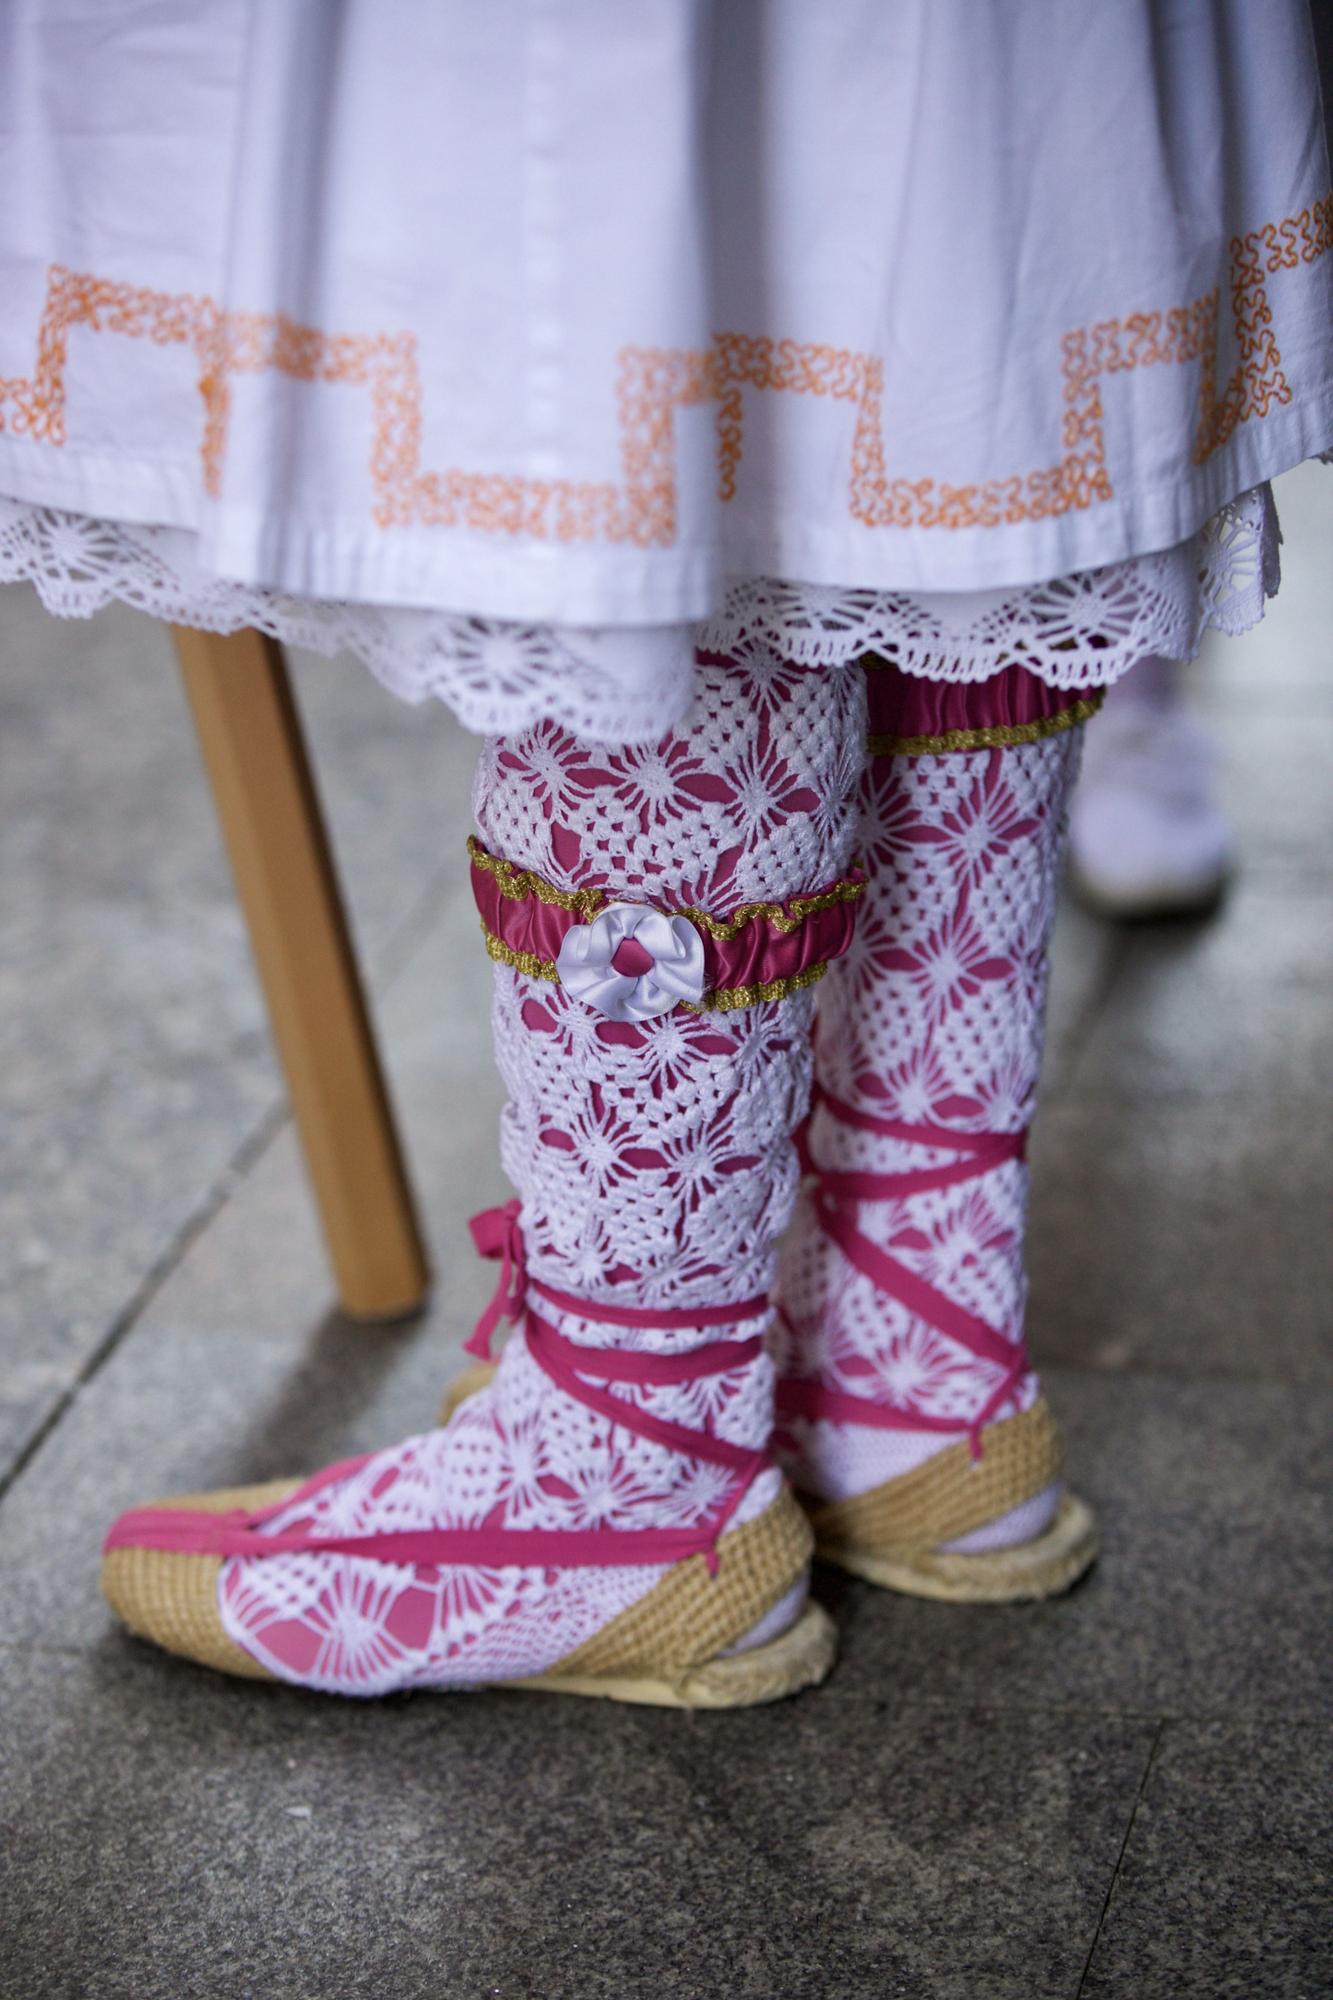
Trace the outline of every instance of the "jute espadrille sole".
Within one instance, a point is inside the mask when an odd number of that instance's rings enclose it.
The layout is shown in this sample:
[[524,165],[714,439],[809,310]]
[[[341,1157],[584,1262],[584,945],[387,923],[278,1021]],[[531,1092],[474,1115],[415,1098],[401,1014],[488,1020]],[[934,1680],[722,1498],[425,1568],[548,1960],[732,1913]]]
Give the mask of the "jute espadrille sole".
[[1069,1588],[1097,1557],[1097,1537],[1092,1515],[1084,1503],[1066,1495],[1049,1529],[1027,1541],[977,1555],[950,1551],[947,1545],[1000,1518],[1048,1489],[1061,1476],[1063,1448],[1058,1428],[1043,1397],[1028,1409],[984,1427],[980,1457],[975,1460],[965,1439],[934,1453],[911,1470],[846,1500],[813,1505],[812,1520],[820,1557],[881,1586],[909,1594],[962,1602],[1022,1601],[1051,1596]]
[[[103,1555],[101,1577],[102,1592],[115,1613],[131,1631],[172,1653],[234,1676],[272,1682],[277,1678],[233,1641],[223,1626],[217,1608],[217,1580],[222,1558],[215,1556],[172,1553],[130,1546],[112,1550]],[[274,1505],[296,1491],[301,1481],[285,1479],[258,1485],[176,1497],[158,1504],[196,1508],[203,1512],[254,1511]]]
[[496,1683],[507,1688],[607,1698],[633,1704],[692,1709],[729,1709],[769,1703],[823,1682],[836,1654],[836,1631],[830,1618],[819,1605],[809,1601],[793,1625],[777,1638],[751,1650],[669,1673],[634,1675],[578,1675],[557,1671],[528,1679]]
[[449,1384],[443,1397],[436,1420],[438,1427],[446,1426],[459,1406],[489,1385],[496,1373],[498,1363],[479,1362],[467,1369]]
[[[805,1514],[786,1489],[762,1514],[721,1537],[715,1577],[699,1555],[673,1566],[649,1592],[547,1673],[491,1685],[584,1695],[657,1706],[727,1708],[772,1701],[822,1681],[833,1663],[835,1632],[825,1613],[810,1605],[780,1637],[744,1653],[727,1652],[797,1580],[813,1554],[813,1537]],[[170,1652],[231,1675],[272,1682],[278,1678],[234,1642],[223,1626],[216,1603],[220,1557],[120,1546],[103,1557],[102,1584],[108,1603],[130,1630]],[[286,1480],[258,1486],[176,1498],[159,1504],[217,1512],[269,1507],[296,1490],[299,1482]]]
[[875,1551],[842,1545],[819,1550],[820,1557],[867,1581],[906,1594],[952,1602],[994,1603],[1032,1601],[1053,1597],[1071,1588],[1095,1562],[1099,1547],[1094,1517],[1084,1501],[1066,1493],[1048,1530],[1031,1540],[993,1551],[969,1554],[939,1550]]

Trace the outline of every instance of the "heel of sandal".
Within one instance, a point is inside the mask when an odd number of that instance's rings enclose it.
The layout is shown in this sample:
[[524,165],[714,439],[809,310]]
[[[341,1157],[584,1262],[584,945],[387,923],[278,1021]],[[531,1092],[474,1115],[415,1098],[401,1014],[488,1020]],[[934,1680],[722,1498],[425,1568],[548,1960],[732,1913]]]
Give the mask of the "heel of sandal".
[[1067,1592],[1091,1568],[1099,1552],[1098,1534],[1091,1510],[1079,1497],[1066,1493],[1049,1528],[1031,1540],[1008,1547],[973,1554],[936,1550],[874,1550],[839,1544],[820,1545],[818,1553],[821,1558],[869,1582],[901,1593],[949,1602],[1004,1603],[1042,1600]]

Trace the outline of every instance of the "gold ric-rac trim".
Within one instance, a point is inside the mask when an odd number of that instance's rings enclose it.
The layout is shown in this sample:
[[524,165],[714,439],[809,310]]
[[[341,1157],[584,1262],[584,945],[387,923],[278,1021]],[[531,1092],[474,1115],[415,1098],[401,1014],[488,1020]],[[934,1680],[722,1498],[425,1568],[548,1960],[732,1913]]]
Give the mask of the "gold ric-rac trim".
[[[704,995],[699,1003],[679,1002],[681,1007],[693,1013],[729,1012],[764,1002],[780,1000],[817,983],[828,970],[828,962],[819,962],[795,974],[745,986],[717,989]],[[538,978],[557,985],[561,984],[556,961],[539,958],[536,954],[519,951],[494,935],[482,920],[480,925],[486,950],[492,960],[532,978]]]
[[819,962],[798,973],[747,986],[717,989],[705,995],[697,1006],[684,1002],[679,1003],[692,1012],[729,1012],[760,1003],[779,1000],[810,987],[823,978],[829,969],[828,962]]
[[504,858],[491,854],[474,835],[467,838],[467,849],[473,863],[495,877],[502,894],[509,900],[522,901],[532,898],[548,906],[556,907],[586,919],[593,917],[604,907],[607,899],[603,891],[591,888],[573,892],[559,890],[532,871],[519,868]]
[[[791,934],[808,917],[829,908],[854,901],[864,893],[865,882],[839,882],[829,890],[790,899],[786,905],[763,901],[740,906],[728,919],[720,919],[699,908],[688,907],[666,913],[684,916],[716,941],[732,941],[754,920],[766,918],[781,935]],[[559,890],[535,873],[489,853],[475,836],[468,836],[467,847],[472,862],[494,876],[504,897],[520,902],[532,898],[587,920],[600,912],[611,899],[599,888],[573,892]]]
[[791,898],[788,904],[754,903],[740,906],[729,919],[719,919],[700,909],[688,907],[669,914],[681,914],[718,941],[733,941],[749,922],[759,919],[768,920],[780,934],[788,935],[810,916],[830,908],[855,901],[862,895],[866,886],[865,882],[840,882],[829,890],[806,896]]
[[540,978],[556,984],[560,984],[556,961],[541,959],[535,954],[516,950],[494,935],[482,920],[481,927],[486,950],[492,960],[533,978]]
[[1025,744],[1061,733],[1087,720],[1099,710],[1105,699],[1105,689],[1076,701],[1049,716],[1021,724],[952,730],[935,735],[902,736],[870,734],[867,748],[872,756],[937,754]]

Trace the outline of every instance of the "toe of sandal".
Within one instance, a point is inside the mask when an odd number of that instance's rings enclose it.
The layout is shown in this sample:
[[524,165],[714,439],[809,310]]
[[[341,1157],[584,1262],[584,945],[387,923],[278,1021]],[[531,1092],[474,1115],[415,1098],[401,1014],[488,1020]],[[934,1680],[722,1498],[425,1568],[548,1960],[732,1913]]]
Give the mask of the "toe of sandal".
[[223,1559],[217,1555],[182,1553],[135,1541],[135,1520],[163,1509],[211,1514],[258,1511],[278,1504],[299,1488],[297,1479],[284,1479],[257,1485],[175,1497],[123,1514],[111,1529],[102,1557],[101,1588],[114,1614],[131,1632],[176,1655],[235,1676],[272,1681],[275,1677],[231,1638],[223,1624],[217,1603],[217,1582]]
[[[823,1681],[833,1662],[837,1641],[832,1623],[820,1608],[806,1601],[785,1630],[750,1649],[732,1650],[799,1581],[813,1554],[812,1530],[794,1498],[786,1489],[755,1518],[725,1533],[717,1543],[715,1568],[699,1555],[673,1564],[650,1590],[553,1667],[526,1677],[495,1683],[524,1690],[578,1694],[647,1705],[689,1708],[731,1708],[773,1701]],[[224,1556],[152,1545],[164,1511],[170,1514],[176,1534],[185,1515],[255,1516],[274,1509],[300,1489],[301,1481],[283,1480],[264,1485],[180,1497],[121,1515],[106,1538],[101,1585],[110,1607],[130,1631],[171,1653],[229,1675],[271,1682],[278,1678],[229,1636],[218,1609],[218,1579]]]

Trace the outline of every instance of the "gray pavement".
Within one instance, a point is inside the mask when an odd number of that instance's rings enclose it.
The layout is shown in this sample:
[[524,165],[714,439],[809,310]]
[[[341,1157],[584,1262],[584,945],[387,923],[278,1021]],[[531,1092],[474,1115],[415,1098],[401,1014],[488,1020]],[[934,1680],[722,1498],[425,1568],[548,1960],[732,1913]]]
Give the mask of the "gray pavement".
[[1218,732],[1243,846],[1243,880],[1214,923],[1116,936],[1069,909],[1059,927],[1046,1103],[1037,1129],[1030,1334],[1106,1542],[1100,1567],[1069,1599],[1028,1610],[936,1607],[821,1576],[844,1643],[827,1688],[769,1711],[696,1717],[502,1693],[353,1704],[224,1681],[159,1655],[115,1629],[96,1592],[97,1544],[111,1514],[146,1495],[297,1471],[421,1427],[489,1283],[468,1252],[466,1215],[498,1194],[484,961],[459,866],[473,745],[440,711],[407,712],[350,663],[298,660],[299,683],[439,1272],[434,1302],[416,1324],[367,1332],[337,1316],[189,726],[162,632],[125,611],[58,625],[24,592],[0,594],[0,1241],[0,2000],[248,2000],[694,1996],[1315,2000],[1331,1990],[1328,1442],[1333,1414],[1332,1094],[1333,472],[1308,467],[1279,485],[1288,582],[1258,633],[1211,648],[1194,681]]

